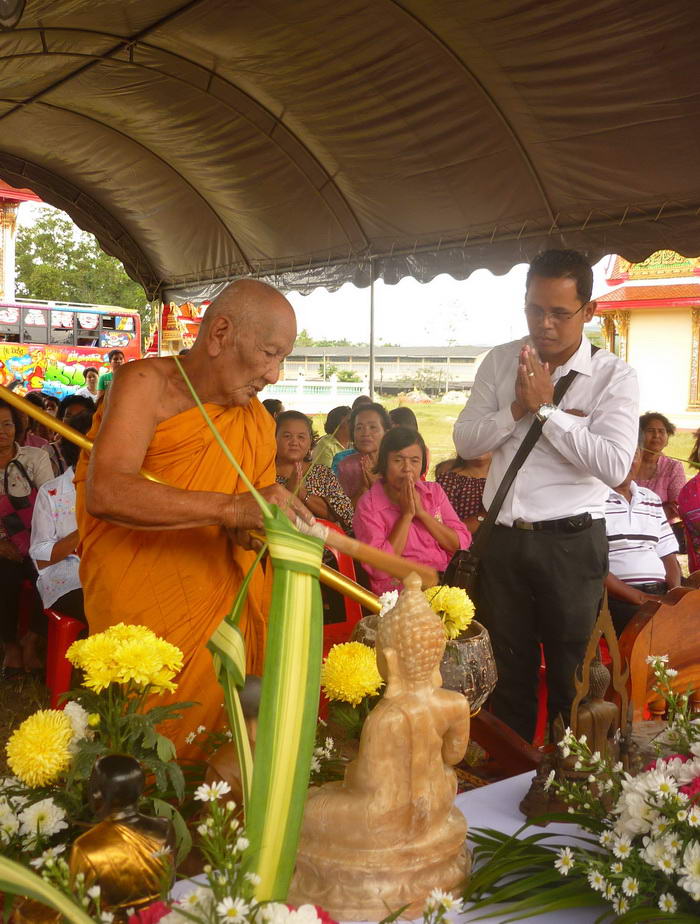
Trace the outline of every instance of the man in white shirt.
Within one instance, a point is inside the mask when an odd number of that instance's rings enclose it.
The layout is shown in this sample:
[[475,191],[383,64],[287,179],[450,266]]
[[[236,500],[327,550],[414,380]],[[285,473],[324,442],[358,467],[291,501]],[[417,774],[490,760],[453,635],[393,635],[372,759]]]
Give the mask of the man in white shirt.
[[[500,678],[491,700],[494,713],[529,741],[533,738],[537,709],[536,692],[542,642],[547,669],[549,722],[561,713],[568,726],[575,670],[581,659],[597,614],[608,564],[604,514],[608,489],[624,480],[636,448],[638,425],[638,387],[635,371],[612,354],[601,349],[593,354],[582,329],[594,314],[591,264],[578,252],[551,250],[534,259],[527,274],[525,310],[530,337],[495,347],[481,363],[468,401],[454,428],[455,447],[463,459],[494,453],[484,493],[484,504],[487,509],[510,463],[536,416],[544,423],[542,434],[520,469],[506,497],[480,562],[477,613],[490,632]],[[558,409],[553,404],[554,384],[572,369],[577,373]]]
[[660,497],[650,489],[637,485],[635,481],[641,462],[641,447],[635,454],[631,468],[625,480],[611,491],[606,502],[606,528],[609,547],[609,573],[606,579],[610,612],[618,637],[639,607],[650,600],[658,600],[669,590],[681,584],[681,570],[677,559],[678,543],[665,514]]

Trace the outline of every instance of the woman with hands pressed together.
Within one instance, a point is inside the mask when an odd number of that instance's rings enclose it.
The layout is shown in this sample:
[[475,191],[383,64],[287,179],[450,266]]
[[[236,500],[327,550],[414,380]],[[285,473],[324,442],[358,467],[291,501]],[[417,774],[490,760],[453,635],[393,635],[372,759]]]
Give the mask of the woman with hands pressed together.
[[385,408],[380,403],[360,404],[353,410],[350,420],[350,429],[355,451],[341,460],[337,467],[338,480],[355,507],[361,496],[374,485],[379,477],[375,471],[380,444],[386,432],[391,429],[391,421]]
[[[439,572],[444,571],[454,552],[470,545],[471,535],[457,515],[439,484],[420,480],[426,469],[426,448],[422,437],[412,429],[397,426],[385,435],[380,446],[375,470],[376,482],[359,498],[353,522],[355,534],[358,539],[377,548],[435,568]],[[397,581],[378,569],[365,565],[373,592],[379,594],[398,586]]]

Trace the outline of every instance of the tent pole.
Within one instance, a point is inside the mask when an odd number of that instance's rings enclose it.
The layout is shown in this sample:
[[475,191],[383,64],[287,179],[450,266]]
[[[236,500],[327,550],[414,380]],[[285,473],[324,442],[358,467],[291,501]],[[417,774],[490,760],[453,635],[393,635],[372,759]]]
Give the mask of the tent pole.
[[162,339],[163,333],[163,324],[162,322],[165,302],[161,300],[158,306],[158,312],[157,316],[158,320],[158,345],[157,356],[160,357],[163,355],[163,343]]
[[375,304],[374,293],[375,267],[373,259],[370,258],[370,323],[369,346],[369,390],[370,396],[374,401],[375,369],[374,343],[375,335]]

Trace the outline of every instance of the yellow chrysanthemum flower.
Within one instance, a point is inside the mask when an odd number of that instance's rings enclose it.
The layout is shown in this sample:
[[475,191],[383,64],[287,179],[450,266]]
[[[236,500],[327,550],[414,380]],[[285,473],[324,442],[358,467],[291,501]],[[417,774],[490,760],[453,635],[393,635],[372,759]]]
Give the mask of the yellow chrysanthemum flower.
[[378,670],[375,651],[359,642],[350,642],[335,645],[331,648],[322,668],[321,679],[322,688],[329,700],[338,700],[357,705],[367,696],[377,695],[384,682]]
[[445,585],[439,585],[425,590],[425,595],[431,607],[442,620],[447,639],[455,639],[468,628],[474,617],[475,608],[473,603],[464,589]]
[[183,655],[179,649],[155,635],[151,630],[143,626],[120,623],[103,632],[74,643],[68,650],[67,657],[76,666],[82,668],[85,673],[84,686],[99,693],[112,683],[125,684],[131,682],[141,687],[151,686],[157,691],[173,691],[177,688],[172,679],[182,667]]
[[21,782],[30,787],[43,786],[55,781],[70,765],[72,757],[69,747],[74,732],[69,718],[62,710],[40,710],[28,717],[11,735],[6,746],[7,761],[11,770]]

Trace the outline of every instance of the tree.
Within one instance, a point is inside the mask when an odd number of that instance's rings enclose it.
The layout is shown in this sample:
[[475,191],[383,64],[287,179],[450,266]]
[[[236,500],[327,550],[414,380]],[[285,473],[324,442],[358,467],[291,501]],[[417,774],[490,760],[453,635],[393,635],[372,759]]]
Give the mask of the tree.
[[354,370],[341,370],[338,374],[338,380],[341,382],[360,382],[361,378],[359,374]]
[[16,243],[16,288],[19,296],[47,300],[107,304],[139,310],[146,326],[150,316],[145,293],[142,287],[127,275],[121,263],[101,250],[94,236],[77,228],[64,213],[43,208],[41,215],[32,226],[20,228]]

